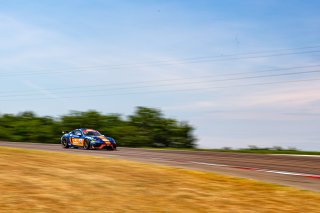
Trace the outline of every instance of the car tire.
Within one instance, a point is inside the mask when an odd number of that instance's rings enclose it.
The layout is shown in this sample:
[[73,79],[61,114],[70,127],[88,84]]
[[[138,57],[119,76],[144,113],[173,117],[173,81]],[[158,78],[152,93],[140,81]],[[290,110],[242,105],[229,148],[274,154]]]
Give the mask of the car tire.
[[115,145],[113,145],[108,147],[105,149],[108,151],[116,151],[117,149]]
[[61,141],[62,146],[65,148],[69,148],[69,146],[68,142],[66,138],[63,138]]
[[86,138],[86,140],[84,140],[84,143],[83,148],[87,150],[90,149],[90,140],[89,142]]

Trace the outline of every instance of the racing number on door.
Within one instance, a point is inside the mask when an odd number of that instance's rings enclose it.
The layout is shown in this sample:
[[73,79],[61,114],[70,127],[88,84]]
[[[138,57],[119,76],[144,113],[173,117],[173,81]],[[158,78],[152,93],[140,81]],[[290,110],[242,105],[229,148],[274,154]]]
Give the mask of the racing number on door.
[[77,138],[72,138],[72,143],[73,145],[82,146],[83,144],[83,139]]

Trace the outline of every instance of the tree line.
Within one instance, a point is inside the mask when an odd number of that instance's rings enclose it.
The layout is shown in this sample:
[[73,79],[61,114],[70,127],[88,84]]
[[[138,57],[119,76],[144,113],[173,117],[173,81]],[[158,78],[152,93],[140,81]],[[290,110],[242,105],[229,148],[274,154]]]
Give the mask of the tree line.
[[72,111],[68,114],[57,118],[46,116],[38,116],[33,112],[27,111],[15,115],[11,114],[4,114],[0,115],[0,139],[8,141],[51,143],[59,143],[63,130],[72,130],[78,128],[88,128],[95,129],[105,135],[115,138],[119,146],[140,147],[165,147],[188,148],[194,148],[196,139],[193,134],[193,127],[187,123],[178,121],[174,119],[164,117],[160,110],[146,107],[137,107],[133,114],[124,118],[119,114],[102,114],[93,110],[84,112]]

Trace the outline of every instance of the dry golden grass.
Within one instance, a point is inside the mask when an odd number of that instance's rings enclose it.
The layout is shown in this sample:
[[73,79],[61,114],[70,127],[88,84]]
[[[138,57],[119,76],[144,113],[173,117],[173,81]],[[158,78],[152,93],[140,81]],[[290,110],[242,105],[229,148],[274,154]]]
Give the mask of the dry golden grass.
[[65,213],[72,212],[296,212],[320,212],[320,194],[296,189],[268,184],[244,179],[228,177],[211,173],[193,171],[170,167],[94,157],[71,154],[55,153],[8,148],[0,148],[0,212],[61,212]]

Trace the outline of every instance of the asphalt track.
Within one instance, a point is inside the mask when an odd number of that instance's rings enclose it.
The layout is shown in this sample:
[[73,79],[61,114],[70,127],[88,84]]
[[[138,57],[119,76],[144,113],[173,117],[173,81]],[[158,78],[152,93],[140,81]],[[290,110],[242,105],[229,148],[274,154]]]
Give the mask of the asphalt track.
[[111,158],[115,158],[122,159],[161,164],[198,170],[213,172],[226,175],[247,178],[272,183],[289,186],[320,192],[320,156],[275,155],[257,154],[233,153],[199,151],[161,150],[134,148],[129,148],[121,147],[116,151],[93,150],[73,149],[63,149],[60,144],[45,144],[31,143],[9,142],[0,142],[0,146],[4,146],[48,151],[74,153],[88,155]]

